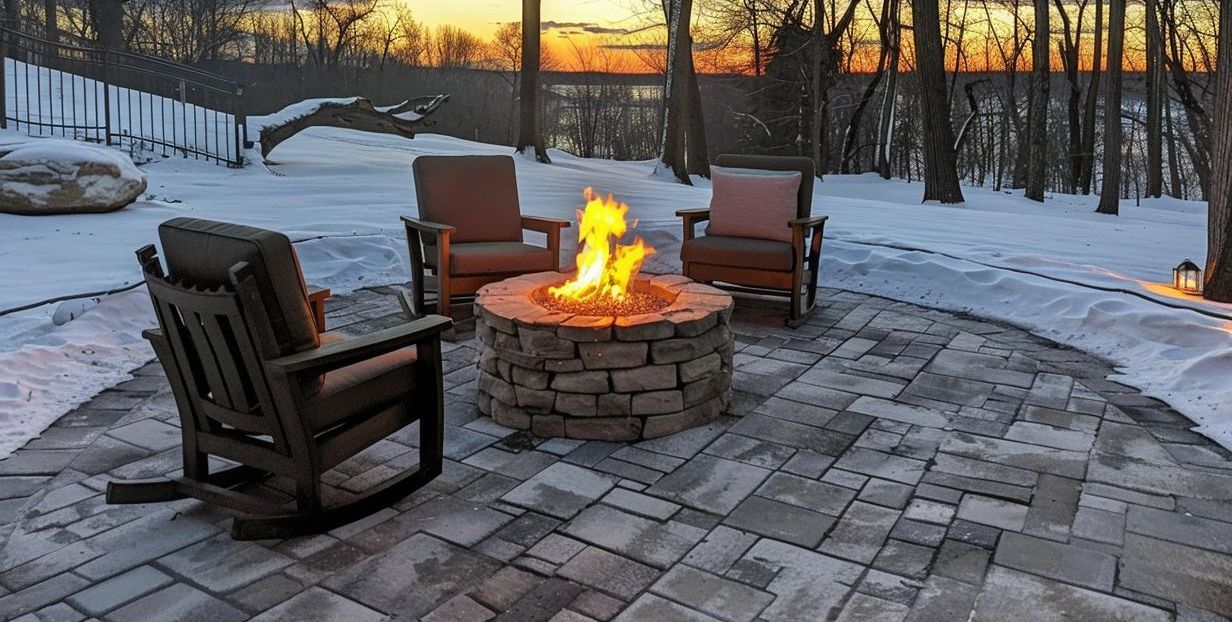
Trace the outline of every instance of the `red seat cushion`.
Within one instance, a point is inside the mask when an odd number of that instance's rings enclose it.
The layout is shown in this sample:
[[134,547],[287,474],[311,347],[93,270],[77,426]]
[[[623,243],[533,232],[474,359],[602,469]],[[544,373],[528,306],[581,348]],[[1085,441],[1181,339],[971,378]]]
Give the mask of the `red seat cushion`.
[[557,269],[557,259],[549,249],[516,242],[484,242],[480,243],[450,244],[450,275],[475,275],[548,271]]
[[684,242],[681,248],[681,261],[721,266],[745,268],[784,272],[791,272],[794,266],[794,249],[790,243],[763,239],[706,235]]
[[377,412],[394,405],[405,398],[414,388],[414,365],[416,361],[416,349],[412,347],[398,350],[328,372],[324,375],[320,390],[307,401],[304,414],[314,432],[319,432],[357,416]]

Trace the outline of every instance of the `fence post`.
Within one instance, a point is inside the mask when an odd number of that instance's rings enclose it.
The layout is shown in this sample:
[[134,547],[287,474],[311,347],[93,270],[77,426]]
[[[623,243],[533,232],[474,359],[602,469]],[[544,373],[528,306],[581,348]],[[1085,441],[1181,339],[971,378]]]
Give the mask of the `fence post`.
[[104,120],[105,144],[112,145],[111,110],[110,85],[110,67],[108,59],[109,50],[101,49],[100,51],[102,63],[102,81],[104,96]]
[[244,165],[244,150],[248,147],[248,143],[246,121],[246,115],[242,109],[242,98],[244,94],[244,86],[241,84],[237,84],[233,98],[233,121],[235,125],[235,157],[234,166],[241,167]]
[[8,39],[8,31],[4,24],[0,22],[0,129],[7,129],[7,88],[6,77],[7,73]]

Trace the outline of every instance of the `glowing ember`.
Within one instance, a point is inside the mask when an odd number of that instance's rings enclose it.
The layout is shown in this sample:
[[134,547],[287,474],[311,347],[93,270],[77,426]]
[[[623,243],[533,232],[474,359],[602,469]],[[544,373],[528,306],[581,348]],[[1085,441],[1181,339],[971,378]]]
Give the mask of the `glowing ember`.
[[[579,248],[576,259],[577,275],[559,286],[549,288],[548,293],[559,303],[588,303],[596,308],[618,308],[621,302],[630,296],[629,285],[638,272],[645,258],[654,252],[653,248],[646,245],[639,236],[630,246],[618,243],[629,227],[625,218],[629,208],[626,204],[618,202],[610,195],[602,199],[589,187],[583,192],[587,202],[585,209],[578,212],[579,228]],[[610,316],[616,313],[603,313]]]
[[548,294],[546,290],[541,290],[533,297],[536,303],[552,311],[588,316],[626,316],[657,312],[670,305],[671,301],[650,293],[636,291],[628,292],[618,300],[606,297],[584,300],[580,300]]

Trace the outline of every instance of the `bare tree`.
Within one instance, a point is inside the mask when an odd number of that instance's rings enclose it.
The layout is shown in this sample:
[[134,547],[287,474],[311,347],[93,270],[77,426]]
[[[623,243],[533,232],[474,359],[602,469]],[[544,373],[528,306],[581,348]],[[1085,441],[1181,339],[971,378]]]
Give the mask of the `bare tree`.
[[891,177],[890,158],[897,98],[899,56],[901,49],[901,26],[899,12],[899,0],[885,0],[886,10],[883,14],[883,45],[889,49],[885,69],[889,73],[883,95],[879,116],[877,146],[877,165],[879,175],[886,180]]
[[1165,95],[1165,86],[1163,80],[1162,43],[1156,0],[1146,0],[1145,8],[1147,92],[1146,123],[1147,160],[1146,165],[1146,196],[1155,198],[1162,197],[1163,175],[1162,150],[1162,117]]
[[1095,0],[1092,64],[1084,108],[1082,127],[1081,147],[1080,151],[1082,160],[1079,165],[1078,186],[1083,194],[1091,194],[1094,165],[1095,121],[1100,87],[1103,46],[1103,0]]
[[962,203],[964,199],[959,186],[949,105],[947,101],[943,50],[940,32],[940,18],[938,0],[912,0],[913,29],[917,64],[916,71],[919,79],[921,94],[920,98],[923,129],[923,154],[925,173],[924,201],[936,200],[942,203]]
[[89,0],[89,6],[93,29],[97,35],[99,44],[106,49],[121,50],[126,47],[123,29],[124,11],[122,0]]
[[519,135],[514,147],[521,153],[532,151],[537,161],[546,163],[550,162],[544,143],[540,126],[539,81],[541,54],[540,35],[541,31],[540,0],[522,0],[522,68],[519,89],[520,96]]
[[686,135],[687,109],[689,105],[689,74],[691,67],[691,38],[689,34],[692,6],[692,0],[664,0],[663,4],[668,31],[667,67],[664,94],[666,106],[660,153],[660,165],[672,172],[680,183],[691,184],[686,159]]
[[1050,65],[1050,38],[1049,5],[1048,0],[1033,0],[1034,12],[1034,26],[1032,50],[1032,70],[1030,82],[1030,90],[1027,139],[1029,152],[1027,183],[1025,193],[1026,198],[1040,202],[1044,201],[1048,140],[1047,132],[1051,74]]
[[1082,95],[1082,88],[1079,76],[1080,71],[1082,27],[1084,14],[1088,4],[1086,0],[1081,0],[1078,5],[1076,24],[1072,22],[1064,0],[1053,0],[1062,21],[1062,30],[1061,55],[1065,76],[1069,86],[1067,102],[1068,122],[1068,152],[1070,163],[1069,173],[1066,182],[1066,191],[1072,193],[1076,191],[1081,175],[1084,158],[1082,151],[1082,136],[1083,128],[1081,115]]
[[1220,8],[1218,35],[1218,59],[1215,75],[1215,99],[1213,108],[1215,124],[1213,129],[1211,160],[1211,190],[1209,197],[1208,247],[1204,293],[1207,299],[1222,302],[1232,302],[1232,61],[1232,8],[1225,1]]
[[1125,28],[1124,24],[1126,0],[1110,0],[1108,35],[1108,85],[1104,108],[1104,146],[1100,200],[1097,212],[1115,215],[1119,214],[1122,154],[1122,125],[1121,114],[1123,76],[1122,72]]

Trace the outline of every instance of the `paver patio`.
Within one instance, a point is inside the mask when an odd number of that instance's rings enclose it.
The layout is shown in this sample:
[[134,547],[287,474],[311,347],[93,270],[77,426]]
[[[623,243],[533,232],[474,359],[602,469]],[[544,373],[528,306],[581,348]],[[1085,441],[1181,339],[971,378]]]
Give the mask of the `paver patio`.
[[[797,331],[783,328],[779,306],[741,298],[732,324],[737,336],[732,408],[720,421],[669,437],[632,444],[538,439],[500,427],[476,414],[474,341],[446,343],[447,428],[445,473],[432,484],[389,509],[325,535],[284,541],[233,542],[227,515],[192,500],[148,506],[106,506],[101,493],[109,479],[153,477],[178,469],[178,416],[160,369],[149,364],[131,381],[98,395],[0,465],[0,516],[5,524],[0,555],[0,619],[41,620],[381,620],[826,620],[1221,620],[1232,615],[1232,462],[1228,452],[1187,429],[1192,424],[1164,404],[1105,378],[1114,371],[1102,361],[1008,327],[887,300],[829,290],[816,317]],[[386,441],[328,474],[334,495],[347,495],[394,475],[415,459],[413,431]],[[380,288],[337,298],[327,314],[332,327],[359,334],[403,321],[391,290]]]

